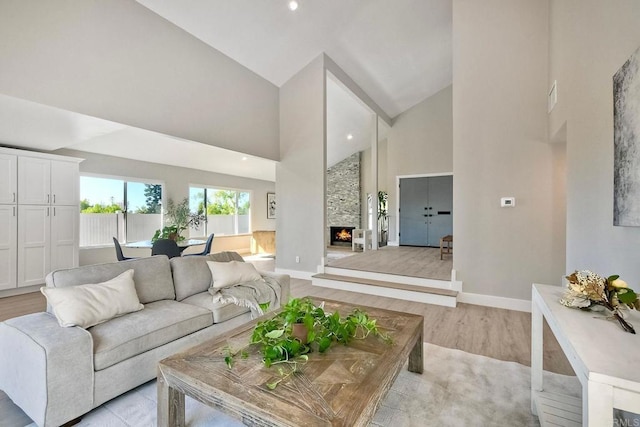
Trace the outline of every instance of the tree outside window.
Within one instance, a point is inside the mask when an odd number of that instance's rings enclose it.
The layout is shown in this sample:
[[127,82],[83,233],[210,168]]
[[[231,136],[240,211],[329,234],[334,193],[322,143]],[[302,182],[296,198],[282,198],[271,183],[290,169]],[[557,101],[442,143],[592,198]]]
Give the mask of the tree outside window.
[[195,187],[190,187],[190,207],[193,213],[202,213],[206,212],[207,218],[205,227],[200,227],[200,230],[190,230],[191,237],[201,237],[214,233],[219,236],[224,235],[233,235],[250,233],[250,193],[246,191],[228,190],[222,189]]

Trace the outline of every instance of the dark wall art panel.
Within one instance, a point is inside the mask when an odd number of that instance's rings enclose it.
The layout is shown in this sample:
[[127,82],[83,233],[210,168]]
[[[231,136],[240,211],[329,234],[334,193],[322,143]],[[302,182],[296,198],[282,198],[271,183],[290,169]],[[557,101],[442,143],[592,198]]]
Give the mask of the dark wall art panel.
[[640,48],[623,65],[613,76],[614,111],[614,204],[613,221],[615,226],[640,226]]

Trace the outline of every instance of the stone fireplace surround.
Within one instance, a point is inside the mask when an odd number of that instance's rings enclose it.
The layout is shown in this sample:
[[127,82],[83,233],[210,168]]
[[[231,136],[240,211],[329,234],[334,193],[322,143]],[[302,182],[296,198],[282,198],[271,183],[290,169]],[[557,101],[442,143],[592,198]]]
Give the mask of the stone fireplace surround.
[[[327,194],[326,198],[327,220],[327,244],[336,245],[336,243],[330,227],[339,227],[338,232],[343,229],[347,229],[360,228],[361,218],[361,168],[360,151],[345,159],[331,167],[327,171]],[[346,244],[338,241],[337,245],[351,246],[351,239]]]

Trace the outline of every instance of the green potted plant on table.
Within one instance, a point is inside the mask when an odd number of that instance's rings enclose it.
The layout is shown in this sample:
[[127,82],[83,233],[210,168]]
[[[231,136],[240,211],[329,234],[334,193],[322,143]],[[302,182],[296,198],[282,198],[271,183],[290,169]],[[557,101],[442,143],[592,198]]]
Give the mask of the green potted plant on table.
[[[270,388],[275,388],[282,380],[296,372],[299,363],[305,364],[308,359],[308,354],[314,351],[322,353],[328,350],[334,342],[347,344],[354,339],[364,339],[371,335],[378,337],[387,344],[392,344],[392,339],[380,330],[374,319],[361,309],[355,309],[343,319],[338,312],[328,313],[324,311],[324,303],[317,305],[309,298],[292,298],[276,316],[257,323],[251,336],[249,346],[256,346],[261,354],[263,363],[268,367],[275,365],[284,364],[289,366],[288,371],[279,366],[280,379],[266,385]],[[240,353],[242,358],[247,358],[248,354],[245,348],[235,352],[228,348],[225,361],[230,369],[233,365],[234,356]]]
[[182,241],[186,238],[180,234],[184,231],[191,227],[198,228],[201,222],[206,219],[202,212],[193,213],[190,211],[188,198],[184,198],[180,203],[175,203],[172,199],[168,199],[165,214],[165,226],[161,229],[157,229],[151,240],[154,242],[159,239],[170,239],[178,241]]

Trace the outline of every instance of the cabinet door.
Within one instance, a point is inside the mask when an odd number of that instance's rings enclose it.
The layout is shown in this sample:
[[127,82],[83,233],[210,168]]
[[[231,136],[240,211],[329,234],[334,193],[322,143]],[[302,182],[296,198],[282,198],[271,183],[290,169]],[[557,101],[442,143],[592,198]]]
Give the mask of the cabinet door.
[[74,162],[61,161],[51,160],[51,203],[55,205],[79,205],[79,168],[78,164]]
[[51,272],[58,269],[78,267],[79,235],[79,210],[78,206],[52,206],[51,229]]
[[17,207],[14,205],[0,205],[0,290],[16,288],[17,272]]
[[0,204],[13,204],[17,203],[16,196],[17,198],[17,156],[14,155],[0,154]]
[[43,284],[46,275],[50,270],[50,241],[51,207],[39,205],[20,205],[18,209],[18,287],[37,285]]
[[21,204],[41,205],[50,203],[50,177],[51,161],[45,159],[25,157],[18,157],[18,203]]

